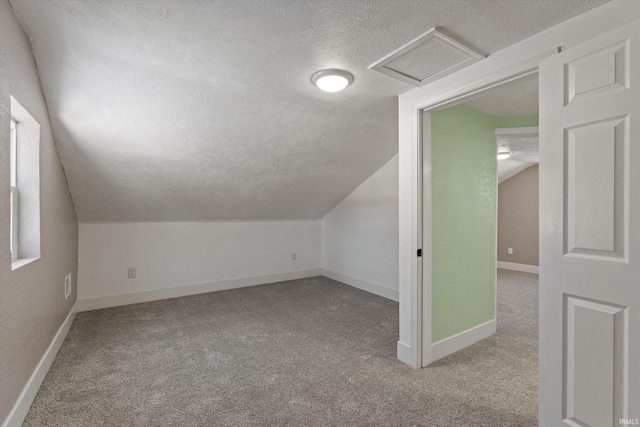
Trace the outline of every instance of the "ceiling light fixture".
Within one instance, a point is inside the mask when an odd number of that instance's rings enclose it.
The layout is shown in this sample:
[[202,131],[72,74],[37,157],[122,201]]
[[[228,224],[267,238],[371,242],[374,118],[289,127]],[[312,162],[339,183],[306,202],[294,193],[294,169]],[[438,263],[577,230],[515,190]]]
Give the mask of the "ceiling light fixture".
[[326,92],[337,92],[342,90],[352,83],[354,78],[352,74],[344,70],[336,69],[324,69],[313,74],[311,78],[311,82],[320,89]]
[[512,155],[511,151],[505,150],[499,150],[497,153],[497,159],[500,160],[508,159]]

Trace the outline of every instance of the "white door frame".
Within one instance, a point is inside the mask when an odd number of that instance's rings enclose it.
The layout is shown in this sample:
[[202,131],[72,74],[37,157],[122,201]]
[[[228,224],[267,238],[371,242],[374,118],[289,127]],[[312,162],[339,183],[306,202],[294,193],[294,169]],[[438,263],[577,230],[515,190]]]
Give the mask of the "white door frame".
[[399,339],[397,345],[398,359],[416,368],[422,366],[422,288],[418,286],[420,270],[416,250],[423,247],[418,238],[419,224],[422,220],[419,210],[419,172],[421,167],[419,163],[420,117],[423,109],[442,103],[453,103],[472,93],[517,79],[523,72],[537,68],[540,59],[548,55],[559,46],[570,48],[640,18],[640,2],[622,1],[612,1],[568,20],[490,55],[485,59],[422,87],[413,89],[399,96]]
[[[431,241],[432,231],[431,210],[422,208],[426,206],[431,206],[431,113],[462,103],[474,98],[485,95],[489,92],[527,81],[537,76],[539,61],[557,53],[558,49],[554,50],[531,59],[535,66],[529,61],[516,74],[473,89],[466,93],[448,100],[434,104],[430,104],[422,110],[421,117],[422,121],[419,148],[419,159],[422,159],[422,168],[419,168],[418,199],[418,221],[422,217],[422,221],[418,226],[418,237],[422,236],[422,246],[423,250],[422,263],[418,262],[418,284],[422,283],[421,319],[422,329],[421,367],[425,367],[437,360],[455,352],[495,333],[497,320],[497,275],[494,281],[494,316],[492,320],[437,343],[432,343],[432,324],[431,320],[432,306],[432,278],[430,274],[425,275],[421,273],[432,270],[432,246]],[[497,204],[498,190],[497,159],[494,159],[496,166],[496,180],[495,184],[496,196],[494,266],[497,270]],[[533,131],[538,132],[538,127],[506,128],[512,134],[527,134]]]
[[[432,298],[432,282],[430,274],[422,275],[423,271],[431,271],[431,240],[432,234],[430,210],[420,208],[424,206],[431,206],[431,142],[430,133],[425,132],[431,127],[424,122],[430,122],[430,113],[444,109],[483,95],[490,91],[503,88],[529,80],[536,77],[538,73],[538,65],[540,61],[558,52],[559,48],[554,50],[537,55],[519,63],[517,69],[510,70],[511,74],[505,74],[501,73],[491,77],[490,81],[479,81],[467,90],[442,101],[427,101],[426,105],[417,105],[421,111],[422,127],[423,131],[420,137],[422,149],[422,167],[418,178],[422,181],[423,189],[418,195],[418,203],[423,223],[421,229],[423,253],[422,262],[422,267],[418,266],[419,276],[422,281],[422,345],[421,358],[422,368],[438,359],[459,348],[451,349],[445,353],[436,352],[432,340],[431,304]],[[477,340],[488,334],[481,330],[481,335],[469,338]],[[494,304],[494,324],[497,316],[495,302]],[[490,333],[495,332],[495,327]],[[468,342],[464,345],[473,344]]]
[[[431,298],[431,284],[430,275],[423,276],[422,271],[430,271],[431,250],[430,245],[431,229],[422,230],[423,214],[426,224],[430,224],[429,211],[422,212],[422,206],[430,203],[430,188],[422,189],[423,176],[430,176],[430,148],[428,144],[423,147],[423,136],[429,129],[428,120],[423,121],[423,113],[437,111],[460,103],[479,96],[492,89],[519,83],[537,75],[540,61],[558,52],[559,48],[553,48],[515,62],[501,64],[482,76],[468,79],[466,83],[448,87],[444,84],[441,90],[415,90],[399,96],[399,113],[400,165],[406,164],[407,156],[412,166],[410,174],[400,174],[400,240],[400,293],[401,329],[398,344],[398,359],[416,368],[424,367],[433,361],[431,350],[431,309],[429,302]],[[409,331],[403,330],[402,317],[404,312],[409,318]],[[405,238],[410,233],[410,249]],[[422,258],[417,257],[418,248],[422,250]],[[402,283],[410,285],[403,289]],[[402,193],[409,188],[411,193]]]

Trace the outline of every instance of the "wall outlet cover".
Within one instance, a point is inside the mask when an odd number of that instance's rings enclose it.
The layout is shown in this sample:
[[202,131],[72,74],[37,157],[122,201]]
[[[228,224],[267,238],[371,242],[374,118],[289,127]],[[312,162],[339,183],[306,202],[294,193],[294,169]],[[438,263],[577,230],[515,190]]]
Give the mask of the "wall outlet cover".
[[127,276],[129,279],[134,278],[136,278],[137,274],[137,272],[136,268],[128,268],[127,271]]

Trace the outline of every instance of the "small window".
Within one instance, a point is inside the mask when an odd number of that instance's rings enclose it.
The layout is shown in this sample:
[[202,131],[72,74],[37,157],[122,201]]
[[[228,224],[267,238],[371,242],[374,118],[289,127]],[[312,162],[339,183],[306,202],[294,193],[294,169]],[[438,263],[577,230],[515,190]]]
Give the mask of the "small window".
[[36,121],[18,101],[11,96],[11,114],[9,162],[10,166],[10,247],[12,266],[12,271],[40,257],[40,179],[39,170],[40,126]]

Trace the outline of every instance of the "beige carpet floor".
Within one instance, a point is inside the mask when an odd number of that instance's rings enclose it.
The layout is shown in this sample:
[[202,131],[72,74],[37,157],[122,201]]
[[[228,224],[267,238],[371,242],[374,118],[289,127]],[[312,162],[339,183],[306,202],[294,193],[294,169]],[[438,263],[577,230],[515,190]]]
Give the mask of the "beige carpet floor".
[[537,275],[499,270],[498,305],[498,332],[494,336],[446,358],[423,370],[414,370],[395,359],[398,332],[398,303],[320,277],[121,307],[78,314],[67,337],[28,414],[24,426],[485,426],[537,426]]

